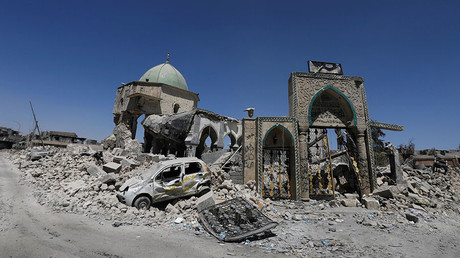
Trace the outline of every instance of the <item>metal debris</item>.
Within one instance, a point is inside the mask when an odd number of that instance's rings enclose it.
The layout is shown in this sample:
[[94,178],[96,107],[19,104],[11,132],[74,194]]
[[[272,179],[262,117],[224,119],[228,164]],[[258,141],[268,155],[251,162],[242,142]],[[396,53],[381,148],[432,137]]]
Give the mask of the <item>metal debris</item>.
[[241,197],[237,197],[237,198],[229,200],[203,210],[199,214],[199,218],[206,229],[217,238],[223,241],[230,242],[241,241],[250,237],[270,230],[279,224],[270,219],[259,211],[257,208]]

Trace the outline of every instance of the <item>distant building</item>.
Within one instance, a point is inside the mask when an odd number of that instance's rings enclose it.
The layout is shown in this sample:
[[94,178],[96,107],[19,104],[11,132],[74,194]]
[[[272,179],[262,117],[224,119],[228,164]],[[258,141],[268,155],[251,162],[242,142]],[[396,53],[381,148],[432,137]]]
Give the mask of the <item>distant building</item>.
[[[65,148],[68,144],[82,144],[85,142],[86,138],[78,137],[76,133],[74,132],[70,132],[50,131],[45,131],[41,133],[41,139],[43,140],[43,144],[52,146],[61,147]],[[35,137],[32,141],[33,145],[41,145],[42,143],[39,137],[35,135]]]
[[2,127],[0,127],[0,149],[11,149],[14,144],[19,142],[24,139],[19,133],[19,132],[10,128]]

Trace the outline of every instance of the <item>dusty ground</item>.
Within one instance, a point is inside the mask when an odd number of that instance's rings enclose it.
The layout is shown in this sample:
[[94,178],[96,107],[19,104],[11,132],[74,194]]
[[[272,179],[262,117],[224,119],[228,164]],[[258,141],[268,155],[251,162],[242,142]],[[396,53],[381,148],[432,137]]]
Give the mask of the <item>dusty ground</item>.
[[[370,210],[360,207],[345,207],[329,202],[266,202],[263,211],[271,218],[279,223],[271,237],[257,240],[253,239],[238,243],[220,243],[200,228],[189,229],[189,223],[174,224],[174,217],[196,212],[192,209],[185,209],[173,215],[169,212],[160,212],[156,214],[111,214],[125,208],[116,203],[106,204],[94,203],[84,210],[84,200],[78,200],[74,208],[55,205],[52,197],[53,189],[58,193],[58,188],[43,187],[43,174],[36,177],[31,176],[32,172],[21,171],[15,168],[5,155],[0,154],[0,257],[167,257],[278,257],[286,255],[292,256],[311,257],[319,256],[334,257],[460,257],[460,211],[457,197],[450,197],[449,202],[438,202],[440,198],[448,198],[443,188],[436,200],[439,208],[423,207],[410,208],[393,199],[381,200],[382,207],[377,210]],[[111,197],[112,191],[99,191],[96,200]],[[416,223],[406,220],[405,213],[411,213],[420,220]],[[121,220],[121,226],[115,227],[111,224]],[[98,213],[86,212],[97,208]],[[189,215],[187,220],[193,220],[195,216]],[[67,179],[72,178],[64,170]]]

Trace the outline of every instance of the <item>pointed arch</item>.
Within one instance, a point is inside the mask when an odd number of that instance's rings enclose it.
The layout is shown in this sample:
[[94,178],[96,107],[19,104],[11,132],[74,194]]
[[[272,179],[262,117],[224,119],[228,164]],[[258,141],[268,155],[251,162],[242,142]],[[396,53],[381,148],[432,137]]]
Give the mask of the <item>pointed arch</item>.
[[314,95],[309,104],[308,111],[308,117],[309,125],[312,126],[314,121],[313,122],[312,113],[312,109],[314,105],[316,100],[325,93],[328,92],[332,91],[333,95],[337,95],[344,100],[348,105],[348,107],[351,111],[353,120],[351,124],[355,127],[357,125],[357,121],[356,112],[354,107],[352,103],[346,95],[344,94],[339,90],[333,86],[329,85],[320,90]]
[[287,128],[280,124],[279,124],[272,126],[265,134],[264,138],[262,142],[262,146],[265,146],[266,140],[269,135],[270,135],[271,131],[277,128],[279,128],[287,132],[291,140],[291,143],[293,147],[294,145],[294,138],[291,133]]

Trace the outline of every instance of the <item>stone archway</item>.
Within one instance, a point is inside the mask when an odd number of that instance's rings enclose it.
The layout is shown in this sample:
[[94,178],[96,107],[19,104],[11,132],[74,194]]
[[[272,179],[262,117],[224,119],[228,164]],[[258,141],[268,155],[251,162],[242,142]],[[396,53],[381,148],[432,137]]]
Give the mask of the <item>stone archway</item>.
[[202,154],[206,151],[206,141],[209,137],[211,140],[210,146],[207,146],[210,148],[211,152],[215,146],[215,145],[218,140],[218,136],[215,129],[211,126],[209,125],[202,129],[201,133],[200,134],[200,140],[198,145],[196,149],[196,154],[195,154],[197,158],[201,158]]
[[227,149],[226,146],[225,146],[227,139],[226,141],[227,137],[229,139],[229,143],[228,147],[229,147],[228,149],[234,150],[236,148],[238,148],[236,139],[234,135],[230,132],[224,136],[224,149]]
[[[333,86],[329,85],[318,91],[311,100],[308,109],[308,120],[310,129],[307,138],[308,148],[308,152],[309,194],[311,198],[324,198],[333,197],[335,191],[335,187],[333,178],[335,177],[332,167],[331,151],[328,139],[327,129],[346,129],[349,133],[347,136],[347,142],[354,143],[358,141],[357,137],[358,133],[356,113],[353,105],[346,95]],[[345,155],[349,165],[347,171],[340,172],[350,178],[355,178],[354,172],[352,163],[358,160],[357,154],[356,145],[354,149],[348,148],[340,154]],[[322,149],[322,153],[317,152]]]
[[354,107],[350,100],[340,91],[333,86],[329,85],[320,90],[313,96],[308,109],[308,119],[309,125],[313,127],[344,128],[356,127],[357,123],[356,114]]
[[288,129],[281,125],[275,125],[267,131],[263,140],[262,165],[262,187],[261,191],[263,197],[268,197],[274,199],[291,199],[291,197],[295,197],[295,161],[294,139]]

